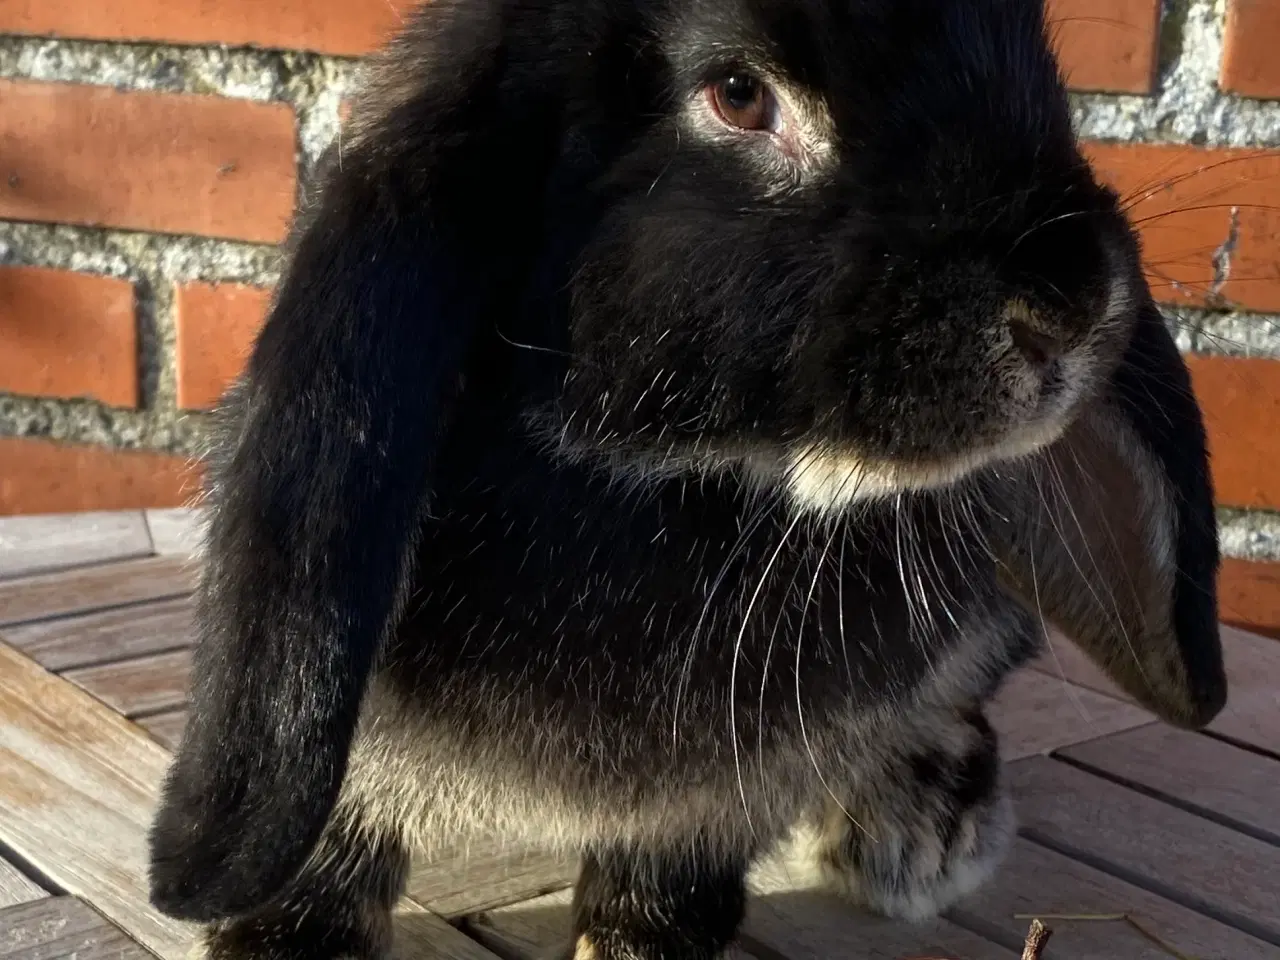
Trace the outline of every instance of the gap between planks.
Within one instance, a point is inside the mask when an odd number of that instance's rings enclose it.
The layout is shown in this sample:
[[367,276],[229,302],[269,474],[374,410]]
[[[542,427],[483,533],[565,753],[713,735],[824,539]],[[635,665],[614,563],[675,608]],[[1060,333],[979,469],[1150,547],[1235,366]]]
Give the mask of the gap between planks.
[[1038,843],[1273,945],[1280,948],[1280,918],[1275,911],[1276,891],[1280,891],[1280,848],[1253,837],[1055,759],[1037,757],[1010,765],[1007,776],[1017,806],[1023,835]]
[[56,573],[38,575],[0,582],[0,627],[12,627],[19,624],[98,611],[125,608],[150,601],[188,595],[194,590],[196,569],[194,564],[184,557],[152,557],[105,564]]

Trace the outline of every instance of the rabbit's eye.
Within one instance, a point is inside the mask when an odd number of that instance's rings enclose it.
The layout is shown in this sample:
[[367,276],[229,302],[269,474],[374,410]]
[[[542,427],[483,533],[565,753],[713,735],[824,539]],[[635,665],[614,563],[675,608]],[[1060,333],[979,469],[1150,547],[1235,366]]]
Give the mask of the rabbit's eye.
[[708,92],[712,105],[722,121],[731,126],[748,131],[767,130],[772,124],[772,98],[768,87],[757,78],[749,74],[733,74],[711,86]]

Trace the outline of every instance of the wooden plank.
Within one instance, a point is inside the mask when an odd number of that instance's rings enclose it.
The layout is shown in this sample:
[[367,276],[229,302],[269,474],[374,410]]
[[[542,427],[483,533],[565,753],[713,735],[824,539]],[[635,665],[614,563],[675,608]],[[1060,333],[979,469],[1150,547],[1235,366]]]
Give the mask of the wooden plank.
[[48,621],[41,621],[3,629],[3,639],[54,672],[189,647],[194,642],[193,603],[189,597],[168,600]]
[[[1068,917],[1129,915],[1145,929],[1186,957],[1220,957],[1235,960],[1275,960],[1277,948],[1224,924],[1029,841],[1020,838],[1003,867],[987,886],[969,898],[953,913],[958,922],[977,929],[995,929],[1007,943],[1017,943],[1025,936],[1029,923],[1025,915]],[[1049,956],[1075,960],[1171,960],[1171,954],[1126,921],[1046,919],[1053,932]]]
[[0,859],[0,909],[30,902],[48,897],[49,893],[28,878],[16,867],[3,859]]
[[187,720],[187,711],[183,709],[138,719],[136,723],[145,730],[159,743],[171,751],[176,750]]
[[[1221,629],[1229,684],[1228,704],[1208,729],[1213,732],[1236,739],[1253,747],[1279,754],[1280,734],[1280,641],[1260,637],[1224,625]],[[1051,651],[1043,655],[1033,666],[1038,671],[1103,693],[1118,699],[1129,700],[1072,643],[1058,633],[1051,637]]]
[[406,900],[394,915],[394,938],[390,960],[499,960],[496,956],[437,916]]
[[1061,755],[1119,779],[1156,792],[1210,814],[1228,818],[1280,845],[1280,762],[1208,737],[1161,725],[1156,725],[1068,748]]
[[790,863],[783,855],[760,864],[750,877],[751,896],[742,940],[749,949],[757,943],[765,947],[757,953],[778,954],[797,960],[825,960],[833,957],[854,956],[861,960],[898,960],[902,958],[963,958],[967,960],[1016,960],[1015,952],[942,918],[917,925],[867,915],[838,896],[817,888],[813,872],[801,864]]
[[560,890],[572,885],[578,872],[577,861],[537,852],[513,849],[497,840],[472,841],[464,847],[442,851],[428,860],[415,864],[405,893],[416,902],[440,916],[452,918],[496,908]]
[[129,511],[5,517],[0,519],[0,577],[4,578],[96,563],[148,556],[154,551],[145,519],[141,511]]
[[1010,678],[988,709],[990,720],[1000,736],[1002,757],[1009,761],[1049,752],[1062,747],[1151,723],[1151,715],[1134,704],[1112,698],[1093,690],[1064,683],[1032,670],[1022,670]]
[[148,558],[0,582],[0,626],[116,607],[190,593],[194,587],[194,566],[181,557],[148,557]]
[[127,720],[69,682],[54,675],[7,646],[0,644],[0,840],[58,887],[93,904],[105,916],[165,960],[180,960],[191,946],[191,929],[156,913],[147,903],[147,832],[169,758],[167,752]]
[[75,960],[151,960],[147,952],[85,904],[73,897],[58,897],[0,910],[0,957],[4,960],[55,960],[60,957]]
[[[1007,773],[1023,830],[1037,840],[1186,905],[1192,904],[1262,939],[1280,946],[1280,916],[1276,910],[1276,891],[1280,891],[1280,848],[1171,806],[1061,762],[1035,757],[1008,766]],[[1189,780],[1199,774],[1187,768]]]
[[145,517],[155,552],[161,555],[196,556],[200,552],[202,535],[203,511],[199,508],[174,508],[170,509],[152,509],[145,511]]
[[[462,929],[496,954],[514,960],[542,960],[568,945],[571,931],[571,913],[572,891],[566,890],[467,917]],[[754,960],[753,956],[736,943],[726,954],[726,960]],[[792,960],[809,960],[809,958],[796,957]]]
[[189,649],[175,652],[63,672],[63,676],[127,717],[170,710],[182,707],[187,703],[192,654]]

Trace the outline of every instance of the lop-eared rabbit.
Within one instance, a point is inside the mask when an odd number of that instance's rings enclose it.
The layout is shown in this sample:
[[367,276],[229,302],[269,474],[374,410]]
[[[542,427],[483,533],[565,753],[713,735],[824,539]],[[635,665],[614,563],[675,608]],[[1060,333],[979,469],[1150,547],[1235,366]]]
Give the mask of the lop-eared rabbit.
[[215,960],[384,958],[411,851],[433,841],[483,833],[582,857],[564,956],[582,960],[710,960],[723,954],[743,919],[747,872],[786,844],[855,908],[915,921],[935,915],[988,879],[1010,845],[1014,817],[985,703],[1058,625],[1127,693],[1174,725],[1204,726],[1227,695],[1216,616],[1217,535],[1203,426],[1186,369],[1148,288],[1122,198],[1100,184],[1079,151],[1040,0],[433,0],[382,54],[296,228],[272,310],[243,376],[222,402],[207,494],[209,513],[191,713],[152,833],[152,900],[167,914],[203,923],[202,949]]

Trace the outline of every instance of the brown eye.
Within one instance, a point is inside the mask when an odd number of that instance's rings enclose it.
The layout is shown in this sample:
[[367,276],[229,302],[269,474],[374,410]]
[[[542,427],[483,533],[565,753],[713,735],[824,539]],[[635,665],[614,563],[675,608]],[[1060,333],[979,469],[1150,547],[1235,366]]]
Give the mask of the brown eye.
[[767,86],[756,77],[744,73],[731,75],[711,86],[709,94],[713,106],[720,118],[729,125],[747,131],[767,130],[771,125],[771,99]]

